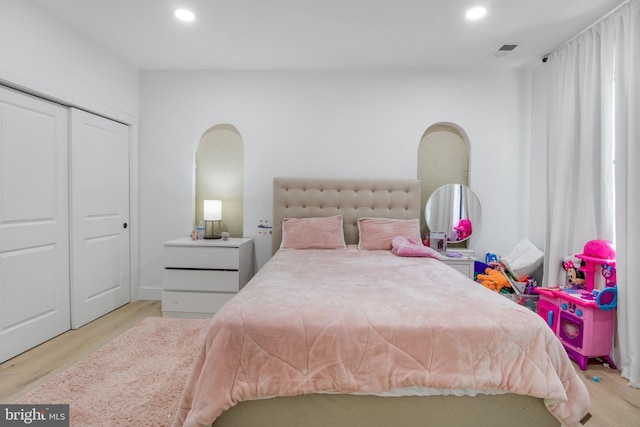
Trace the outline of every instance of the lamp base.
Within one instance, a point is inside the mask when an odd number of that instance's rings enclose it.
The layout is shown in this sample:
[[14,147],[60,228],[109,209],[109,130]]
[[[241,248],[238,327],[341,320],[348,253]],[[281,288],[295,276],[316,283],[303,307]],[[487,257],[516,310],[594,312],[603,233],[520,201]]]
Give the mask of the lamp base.
[[[205,220],[205,230],[204,239],[219,239],[222,237],[220,231],[221,233],[221,221],[219,220],[215,220],[213,221],[209,220]],[[208,223],[213,223],[211,226],[211,233],[208,233]],[[217,234],[214,234],[215,230],[215,223],[218,223],[218,230]]]

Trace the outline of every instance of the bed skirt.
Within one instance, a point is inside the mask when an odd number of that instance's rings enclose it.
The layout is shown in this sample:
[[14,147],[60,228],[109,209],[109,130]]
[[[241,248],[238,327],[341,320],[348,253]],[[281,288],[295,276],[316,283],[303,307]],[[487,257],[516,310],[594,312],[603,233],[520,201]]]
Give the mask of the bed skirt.
[[557,427],[561,425],[545,407],[542,399],[514,394],[465,396],[420,396],[382,397],[370,395],[313,394],[290,397],[280,397],[242,402],[226,411],[213,423],[213,427],[280,427],[284,426],[325,427],[386,427],[390,426],[421,427],[471,426],[478,427],[510,426],[527,427]]

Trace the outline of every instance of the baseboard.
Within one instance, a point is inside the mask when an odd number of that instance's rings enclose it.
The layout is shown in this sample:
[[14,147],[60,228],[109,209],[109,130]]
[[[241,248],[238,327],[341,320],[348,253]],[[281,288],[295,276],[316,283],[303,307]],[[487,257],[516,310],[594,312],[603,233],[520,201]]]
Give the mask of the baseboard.
[[140,287],[137,291],[137,300],[161,300],[162,296],[162,287]]

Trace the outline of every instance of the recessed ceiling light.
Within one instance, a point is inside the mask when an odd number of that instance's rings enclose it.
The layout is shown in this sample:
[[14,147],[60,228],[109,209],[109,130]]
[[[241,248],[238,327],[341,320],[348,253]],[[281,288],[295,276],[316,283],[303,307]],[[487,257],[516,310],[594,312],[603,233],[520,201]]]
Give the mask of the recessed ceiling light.
[[472,20],[476,20],[480,19],[486,15],[487,11],[484,7],[475,7],[467,11],[466,15],[465,15],[467,19]]
[[178,19],[185,22],[190,22],[194,21],[195,17],[194,13],[188,10],[184,9],[179,9],[175,10],[174,14],[176,17]]

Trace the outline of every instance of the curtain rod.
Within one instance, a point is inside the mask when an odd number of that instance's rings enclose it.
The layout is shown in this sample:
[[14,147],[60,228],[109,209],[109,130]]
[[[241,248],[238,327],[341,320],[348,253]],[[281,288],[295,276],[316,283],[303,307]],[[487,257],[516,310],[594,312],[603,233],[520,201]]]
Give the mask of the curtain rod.
[[576,39],[613,14],[621,8],[630,3],[633,0],[627,0],[622,3],[610,11],[593,23],[565,42],[561,44],[555,48],[550,52],[543,57],[542,61],[547,63],[548,56],[555,52],[562,47],[570,43]]

